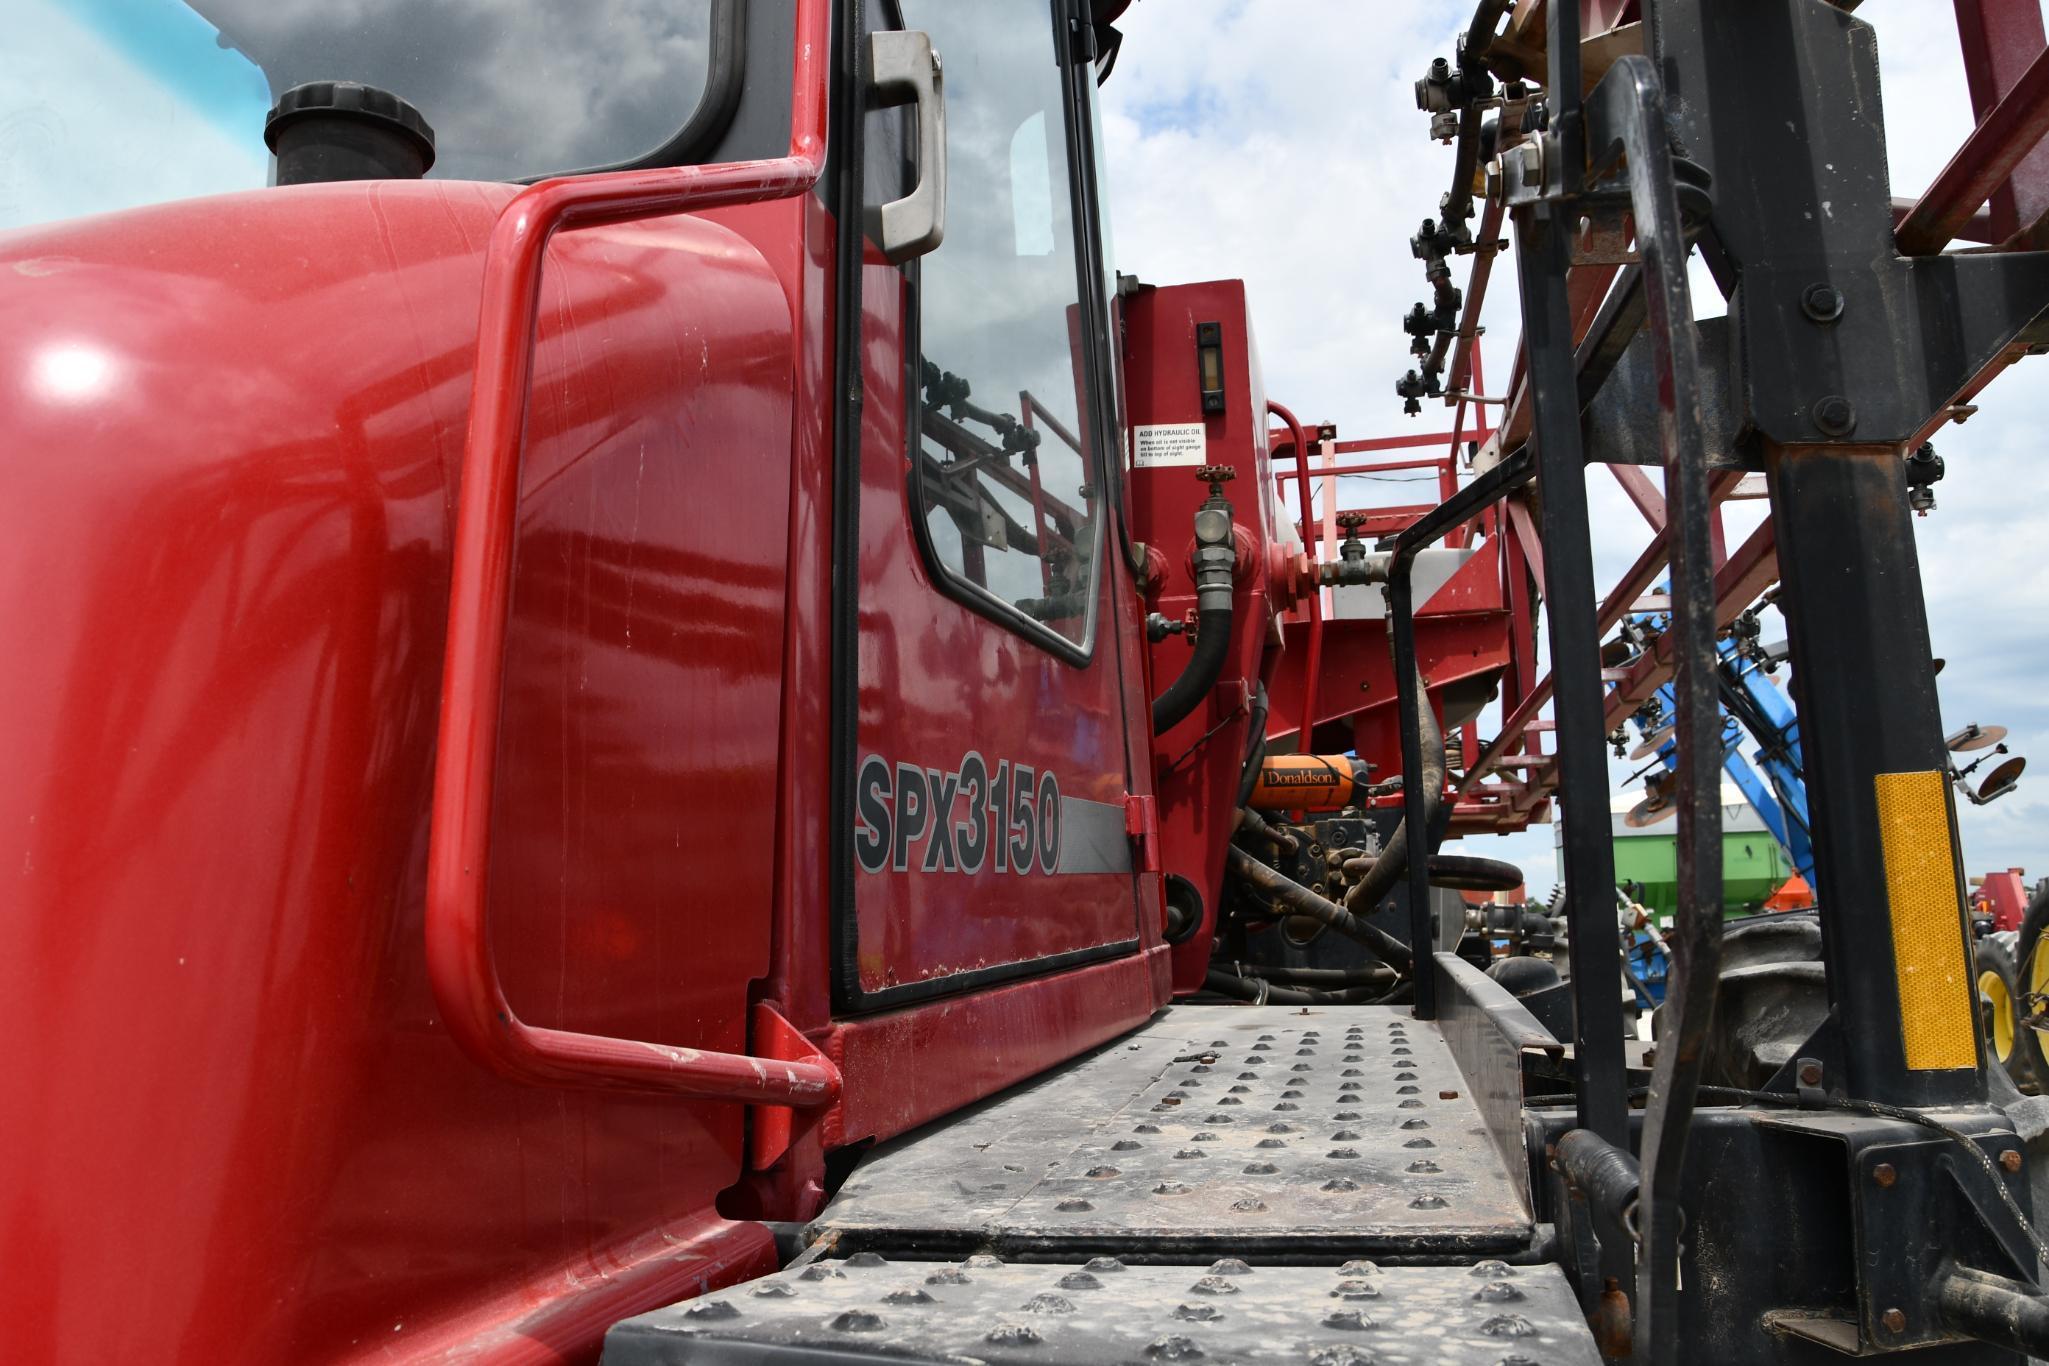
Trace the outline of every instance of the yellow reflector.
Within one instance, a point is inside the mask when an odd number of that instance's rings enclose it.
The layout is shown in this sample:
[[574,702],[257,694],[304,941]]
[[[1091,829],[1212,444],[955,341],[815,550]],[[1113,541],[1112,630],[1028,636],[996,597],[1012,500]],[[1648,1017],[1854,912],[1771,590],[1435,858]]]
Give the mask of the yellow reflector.
[[1976,1066],[1972,990],[1950,829],[1945,776],[1939,770],[1875,775],[1879,830],[1886,876],[1906,1066],[1912,1070],[1968,1069]]

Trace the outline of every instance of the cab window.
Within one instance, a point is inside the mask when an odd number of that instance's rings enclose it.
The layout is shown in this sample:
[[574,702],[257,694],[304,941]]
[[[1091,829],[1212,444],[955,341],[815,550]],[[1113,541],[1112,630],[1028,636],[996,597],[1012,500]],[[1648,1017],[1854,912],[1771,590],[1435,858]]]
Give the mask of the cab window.
[[1080,144],[1069,117],[1070,81],[1091,78],[1088,64],[1069,61],[1060,11],[1049,3],[914,0],[904,6],[903,25],[928,33],[943,63],[946,102],[948,195],[945,240],[915,268],[917,317],[910,479],[913,512],[932,571],[951,592],[1032,634],[1085,649],[1091,633],[1100,548],[1099,479],[1082,291],[1085,277],[1071,147]]

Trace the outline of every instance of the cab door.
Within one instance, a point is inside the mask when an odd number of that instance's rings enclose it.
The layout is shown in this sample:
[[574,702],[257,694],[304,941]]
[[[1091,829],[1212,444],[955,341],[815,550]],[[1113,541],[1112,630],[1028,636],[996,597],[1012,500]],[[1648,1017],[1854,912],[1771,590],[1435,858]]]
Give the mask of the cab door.
[[1110,296],[1097,237],[1090,156],[1094,84],[1086,14],[1068,0],[906,0],[900,7],[869,2],[864,26],[925,32],[943,69],[946,199],[943,243],[901,267],[885,261],[875,243],[880,205],[908,194],[924,173],[913,108],[869,108],[860,119],[860,163],[863,233],[858,337],[861,385],[848,400],[837,522],[839,862],[834,913],[835,1002],[843,1013],[892,1006],[1133,953],[1145,938],[1126,822],[1133,750],[1127,727],[1138,693],[1129,595],[1115,592],[1117,539],[1104,455],[1117,449],[1107,325]]

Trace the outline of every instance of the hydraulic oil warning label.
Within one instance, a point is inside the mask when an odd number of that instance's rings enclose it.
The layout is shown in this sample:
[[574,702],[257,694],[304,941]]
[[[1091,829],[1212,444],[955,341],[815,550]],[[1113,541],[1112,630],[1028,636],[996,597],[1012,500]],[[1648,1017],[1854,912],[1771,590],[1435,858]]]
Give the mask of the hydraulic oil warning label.
[[1141,425],[1133,428],[1133,464],[1138,469],[1180,466],[1196,467],[1206,463],[1206,431],[1203,422],[1181,424]]

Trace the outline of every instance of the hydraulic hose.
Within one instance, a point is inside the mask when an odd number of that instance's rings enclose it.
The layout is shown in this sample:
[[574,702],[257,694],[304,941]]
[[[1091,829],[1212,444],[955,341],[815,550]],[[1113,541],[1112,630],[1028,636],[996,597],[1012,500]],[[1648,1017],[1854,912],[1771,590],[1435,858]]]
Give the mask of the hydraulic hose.
[[[1466,855],[1432,854],[1428,863],[1428,876],[1432,887],[1465,891],[1510,891],[1524,884],[1524,875],[1519,867],[1505,861]],[[1341,866],[1347,877],[1358,878],[1366,876],[1378,860],[1370,857],[1349,859]]]
[[1234,615],[1227,596],[1223,608],[1198,611],[1197,637],[1193,652],[1180,674],[1152,704],[1154,733],[1163,733],[1187,717],[1216,684],[1228,655]]
[[1404,969],[1413,962],[1410,946],[1353,915],[1348,909],[1311,891],[1235,845],[1227,848],[1229,871],[1290,914],[1308,915],[1366,946],[1391,966]]
[[1233,630],[1233,603],[1236,561],[1231,504],[1222,496],[1222,485],[1232,477],[1232,469],[1222,466],[1203,466],[1196,473],[1210,482],[1210,495],[1195,511],[1192,561],[1197,611],[1196,639],[1193,653],[1179,676],[1153,703],[1154,732],[1161,734],[1185,718],[1216,685],[1229,651]]
[[1637,1158],[1592,1131],[1574,1128],[1560,1137],[1556,1144],[1556,1163],[1575,1189],[1584,1194],[1595,1211],[1617,1227],[1627,1227],[1640,1191],[1641,1175]]
[[1262,681],[1258,686],[1251,706],[1250,736],[1246,757],[1242,766],[1236,805],[1243,811],[1259,778],[1266,745],[1266,728],[1270,712],[1270,703],[1265,685]]
[[1248,807],[1241,806],[1238,811],[1235,832],[1249,834],[1272,843],[1283,852],[1293,855],[1299,847],[1299,841],[1295,835],[1283,827],[1269,823],[1257,812]]
[[1395,974],[1389,969],[1379,966],[1354,969],[1338,968],[1321,968],[1234,962],[1229,966],[1240,974],[1274,983],[1305,988],[1331,989],[1361,986],[1377,986],[1383,989],[1393,983]]
[[[1447,772],[1446,756],[1442,736],[1419,669],[1415,684],[1423,703],[1419,710],[1419,719],[1425,804],[1426,844],[1434,844],[1434,835],[1442,823]],[[1383,850],[1346,894],[1344,907],[1353,914],[1369,914],[1398,882],[1407,867],[1409,834],[1405,817],[1394,829]]]
[[1257,1004],[1296,1005],[1371,1004],[1381,999],[1382,992],[1380,987],[1354,987],[1335,990],[1311,990],[1275,985],[1266,980],[1241,976],[1212,967],[1206,974],[1205,985],[1211,990]]

